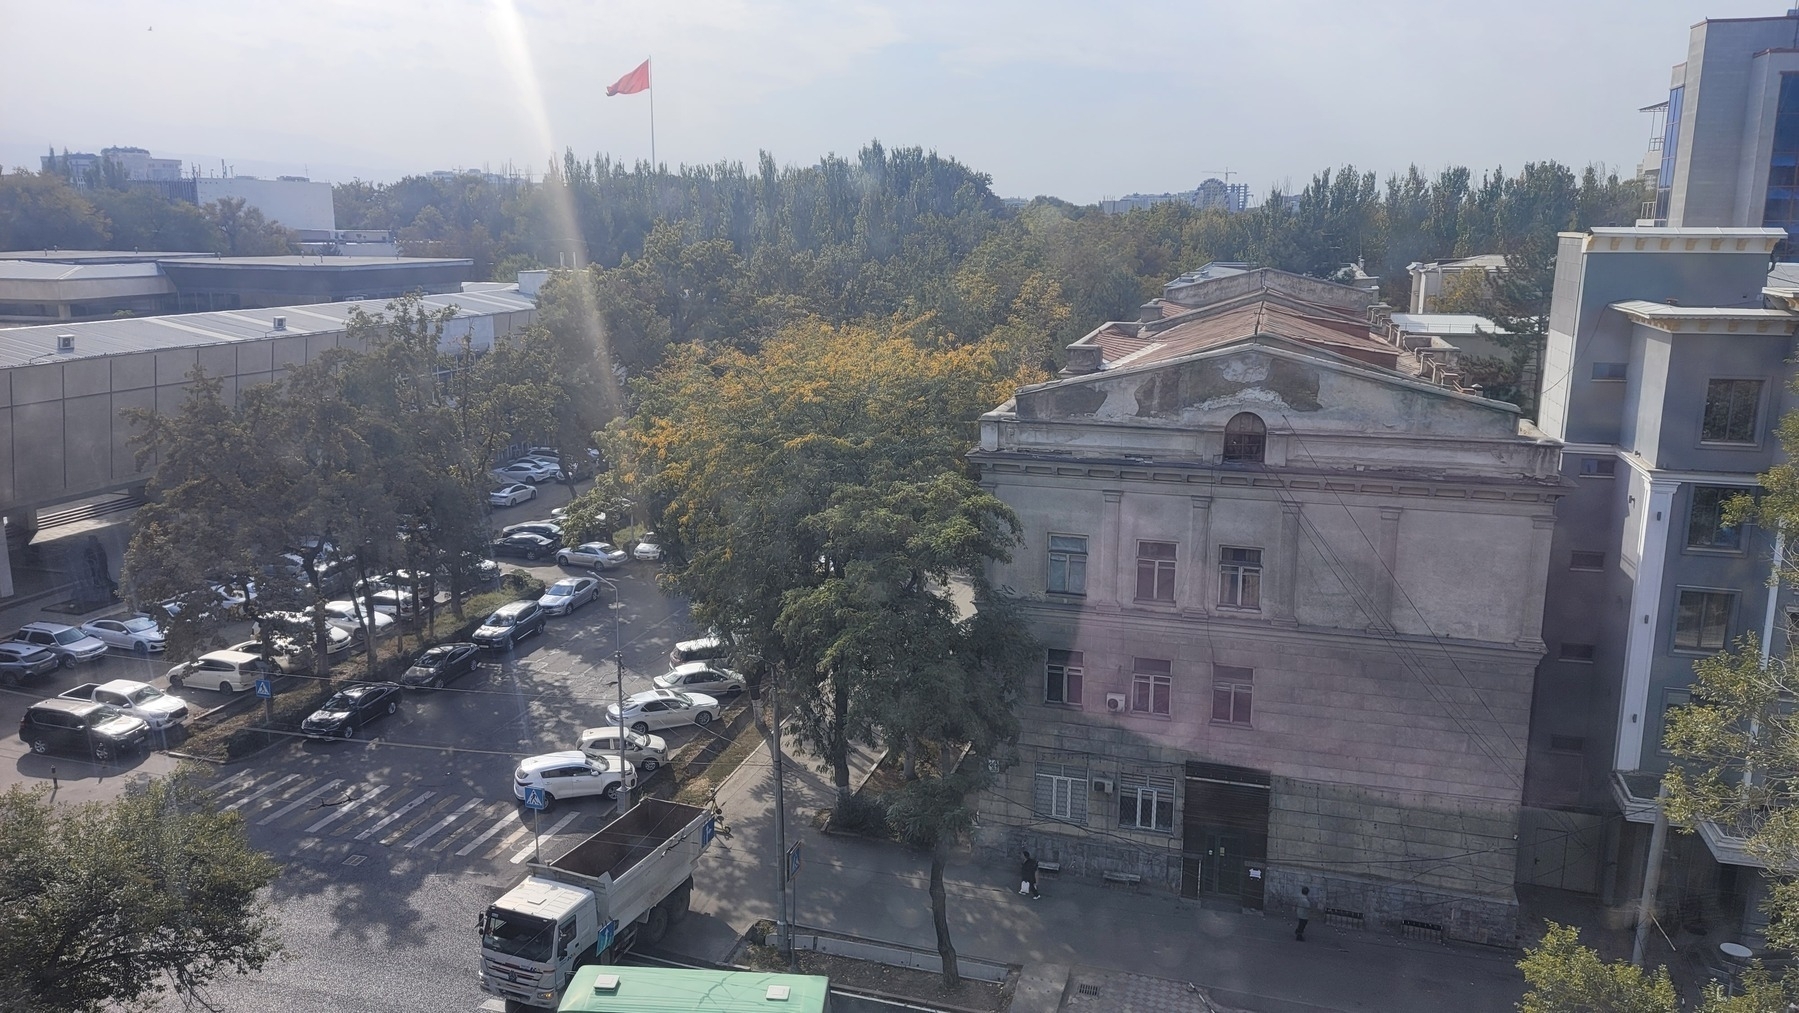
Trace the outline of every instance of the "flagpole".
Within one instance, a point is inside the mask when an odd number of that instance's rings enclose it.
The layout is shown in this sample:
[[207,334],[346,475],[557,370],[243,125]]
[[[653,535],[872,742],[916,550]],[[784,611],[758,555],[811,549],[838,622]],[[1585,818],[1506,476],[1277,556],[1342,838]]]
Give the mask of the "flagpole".
[[[650,97],[650,138],[651,148],[652,174],[657,173],[657,166],[655,152],[653,72],[652,73],[650,86],[646,89]],[[646,63],[651,62],[646,59]]]

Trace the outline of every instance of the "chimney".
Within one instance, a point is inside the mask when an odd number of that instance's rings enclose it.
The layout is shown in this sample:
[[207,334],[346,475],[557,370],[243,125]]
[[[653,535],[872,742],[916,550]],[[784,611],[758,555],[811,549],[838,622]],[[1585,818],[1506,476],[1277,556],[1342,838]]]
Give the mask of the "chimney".
[[1067,346],[1068,362],[1058,375],[1066,377],[1089,374],[1100,371],[1103,364],[1103,350],[1099,345],[1077,342]]
[[287,328],[287,317],[283,315],[273,316],[272,325],[272,329],[277,332],[284,332]]
[[1161,319],[1161,302],[1153,299],[1141,305],[1139,312],[1139,322],[1149,322]]

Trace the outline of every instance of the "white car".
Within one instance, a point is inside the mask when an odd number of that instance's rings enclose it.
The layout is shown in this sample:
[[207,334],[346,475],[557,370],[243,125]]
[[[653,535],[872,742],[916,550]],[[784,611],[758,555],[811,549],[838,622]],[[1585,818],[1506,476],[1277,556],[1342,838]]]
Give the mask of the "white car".
[[166,729],[177,725],[189,716],[190,711],[187,702],[147,683],[134,680],[119,679],[104,683],[94,688],[91,695],[93,701],[109,705],[130,715],[144,720],[154,729]]
[[526,797],[526,788],[543,788],[546,811],[556,800],[598,795],[615,800],[623,789],[635,788],[637,781],[636,769],[627,760],[621,777],[617,767],[618,757],[590,756],[578,750],[569,750],[529,757],[521,761],[515,770],[514,795],[522,802]]
[[155,621],[147,616],[139,615],[123,619],[98,619],[80,625],[82,631],[111,647],[130,651],[141,656],[164,651],[166,647],[165,633]]
[[491,506],[500,507],[509,507],[534,499],[537,491],[530,485],[513,483],[502,486],[493,490],[489,494],[489,501]]
[[565,566],[585,566],[597,569],[608,569],[623,564],[629,557],[624,551],[608,543],[602,542],[588,542],[578,546],[559,550],[556,557],[558,564]]
[[409,619],[425,606],[430,599],[421,591],[416,594],[409,588],[392,588],[374,591],[363,600],[378,613],[401,619]]
[[565,615],[594,600],[600,587],[600,582],[594,577],[563,578],[547,588],[537,604],[549,615]]
[[578,748],[589,757],[618,756],[621,734],[624,738],[625,761],[647,774],[666,763],[668,748],[664,737],[641,733],[612,726],[583,729],[578,740]]
[[656,687],[687,693],[701,693],[714,698],[744,692],[745,680],[739,673],[703,662],[691,662],[677,667],[653,680]]
[[275,663],[249,653],[223,650],[208,653],[193,661],[176,665],[168,671],[170,687],[179,688],[189,685],[201,688],[216,688],[223,694],[253,690],[258,679],[267,679],[277,683],[284,674]]
[[650,532],[641,537],[632,551],[633,558],[642,561],[660,561],[665,554],[659,538],[654,532]]
[[502,481],[519,481],[535,484],[542,481],[556,479],[562,475],[559,465],[547,462],[524,459],[493,469],[490,473]]
[[338,600],[325,603],[322,607],[328,624],[344,630],[354,639],[360,639],[363,634],[363,618],[369,618],[377,639],[396,632],[397,624],[393,616],[370,610],[366,606],[358,608],[357,603],[347,600]]
[[617,703],[608,705],[606,712],[608,723],[627,727],[642,733],[661,728],[675,727],[691,724],[707,726],[719,715],[720,705],[718,700],[705,694],[678,692],[666,689],[655,689],[630,696],[626,699],[622,721]]
[[[251,640],[232,645],[226,649],[267,658],[285,673],[309,672],[312,668],[311,651],[306,642],[310,640],[310,634],[301,629],[293,635],[273,634],[270,639],[270,646],[266,651],[260,640]],[[326,625],[327,659],[348,651],[353,645],[352,636],[341,629]]]

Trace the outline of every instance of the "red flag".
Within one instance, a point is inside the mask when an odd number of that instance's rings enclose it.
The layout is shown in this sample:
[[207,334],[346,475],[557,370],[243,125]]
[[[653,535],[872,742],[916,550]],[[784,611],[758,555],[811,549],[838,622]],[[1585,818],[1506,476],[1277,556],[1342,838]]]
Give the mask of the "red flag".
[[650,62],[647,58],[641,65],[607,88],[606,92],[607,96],[635,94],[650,89]]

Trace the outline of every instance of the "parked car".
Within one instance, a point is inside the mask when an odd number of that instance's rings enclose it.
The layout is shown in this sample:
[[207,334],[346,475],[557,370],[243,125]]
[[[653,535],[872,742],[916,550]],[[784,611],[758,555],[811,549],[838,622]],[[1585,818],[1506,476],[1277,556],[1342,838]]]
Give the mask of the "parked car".
[[729,643],[715,631],[703,637],[678,642],[670,653],[670,667],[677,667],[691,662],[704,661],[728,657],[729,653]]
[[705,694],[678,692],[666,689],[655,689],[626,697],[622,720],[617,703],[608,705],[606,713],[608,723],[620,725],[642,732],[691,724],[703,726],[710,724],[718,715],[720,708],[719,700]]
[[536,489],[530,485],[512,483],[501,486],[489,492],[489,504],[496,507],[511,507],[535,498],[536,494]]
[[531,521],[509,525],[501,529],[501,535],[510,535],[523,532],[535,534],[561,541],[563,530],[560,524],[550,521]]
[[513,481],[534,484],[547,480],[553,480],[561,477],[560,467],[556,464],[526,459],[521,459],[494,469],[490,473],[502,481]]
[[74,626],[45,622],[31,622],[15,632],[10,639],[41,647],[58,656],[61,665],[66,666],[97,659],[107,652],[107,644]]
[[557,552],[557,562],[564,566],[584,566],[599,570],[609,569],[623,564],[629,557],[625,552],[606,542],[589,542],[570,548],[563,548]]
[[509,603],[502,606],[489,616],[471,637],[473,642],[483,647],[498,649],[510,649],[520,640],[532,634],[542,632],[546,615],[535,599]]
[[178,689],[188,685],[216,690],[226,694],[253,690],[258,679],[268,679],[277,683],[285,674],[273,661],[248,652],[223,650],[206,653],[197,659],[174,666],[167,672],[170,687]]
[[[309,632],[292,635],[272,634],[269,647],[265,648],[260,639],[246,641],[232,645],[225,649],[258,656],[273,662],[282,672],[289,674],[309,672],[313,669],[312,651]],[[352,638],[343,630],[326,625],[327,658],[341,654],[353,646]]]
[[103,703],[59,698],[50,698],[33,703],[21,718],[19,737],[36,753],[43,754],[56,751],[92,756],[96,761],[105,762],[125,753],[148,749],[149,725],[142,719],[125,714]]
[[368,619],[377,638],[384,637],[397,631],[396,619],[350,600],[333,600],[322,605],[329,624],[344,630],[352,637],[353,641],[360,642],[364,634],[363,620]]
[[436,645],[424,651],[401,676],[401,684],[408,687],[424,687],[439,689],[473,670],[479,648],[475,643],[461,642]]
[[[277,655],[291,655],[308,653],[313,636],[313,620],[309,614],[301,612],[271,612],[264,614],[251,624],[251,631],[260,640],[251,642],[259,645],[255,650],[238,647],[252,653],[260,653],[260,641],[265,623],[271,625],[271,645]],[[327,655],[337,655],[353,647],[354,639],[350,632],[326,620]]]
[[415,594],[411,588],[395,588],[374,591],[362,599],[378,613],[401,619],[410,619],[425,606],[428,600],[422,591]]
[[491,550],[495,556],[505,556],[520,557],[534,561],[554,553],[560,546],[559,539],[548,538],[543,535],[521,532],[494,539],[491,544]]
[[714,697],[733,695],[743,692],[745,688],[745,680],[739,673],[704,662],[692,662],[679,666],[653,680],[657,687],[681,692],[701,693]]
[[648,532],[639,539],[632,551],[632,557],[640,561],[661,561],[664,557],[664,551],[659,538],[654,532]]
[[620,736],[624,737],[625,760],[647,775],[667,761],[667,743],[663,737],[612,726],[583,729],[578,740],[578,748],[589,757],[608,756],[617,757],[619,750]]
[[105,618],[83,623],[79,628],[84,632],[111,647],[130,651],[140,656],[164,651],[166,647],[166,636],[161,627],[149,617],[142,614],[122,619]]
[[422,598],[430,582],[425,574],[402,569],[357,580],[352,586],[352,592],[358,596],[367,596],[379,591],[392,590],[409,592],[416,588]]
[[637,782],[637,771],[627,762],[621,776],[617,768],[617,757],[590,757],[576,749],[529,757],[521,761],[515,770],[514,795],[523,802],[527,788],[535,787],[543,789],[546,810],[557,800],[597,795],[615,800],[624,788],[634,788]]
[[601,585],[597,579],[592,577],[575,577],[561,579],[547,588],[537,603],[550,615],[565,615],[594,600]]
[[47,650],[32,644],[16,641],[0,642],[0,685],[16,685],[49,675],[61,667],[61,660],[59,656]]
[[399,684],[392,682],[355,682],[346,685],[301,722],[301,733],[314,738],[354,738],[361,727],[380,717],[396,713],[403,691]]
[[59,698],[96,702],[110,706],[125,714],[142,719],[153,729],[165,729],[177,725],[189,716],[191,710],[183,699],[164,692],[148,683],[135,680],[119,679],[101,683],[87,683],[59,694]]

